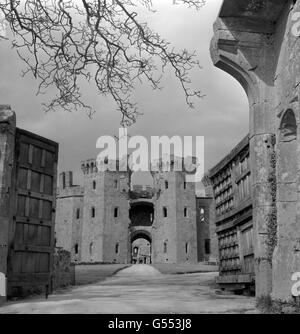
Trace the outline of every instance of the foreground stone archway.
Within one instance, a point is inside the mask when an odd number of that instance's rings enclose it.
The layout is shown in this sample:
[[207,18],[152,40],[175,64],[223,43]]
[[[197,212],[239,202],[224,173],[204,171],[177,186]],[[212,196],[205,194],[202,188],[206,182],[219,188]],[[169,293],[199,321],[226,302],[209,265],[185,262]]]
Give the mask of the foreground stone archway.
[[300,181],[295,181],[299,164],[299,159],[295,151],[293,158],[295,162],[290,170],[292,175],[287,178],[282,177],[284,173],[277,155],[284,156],[288,144],[278,144],[280,135],[278,131],[282,114],[289,109],[296,111],[295,120],[299,125],[299,77],[293,74],[299,70],[299,44],[291,33],[293,24],[292,15],[300,9],[300,1],[281,1],[267,0],[263,2],[245,0],[241,1],[225,0],[223,4],[218,18],[214,26],[214,35],[211,45],[211,56],[215,66],[228,73],[240,82],[248,97],[249,102],[250,136],[250,150],[252,186],[254,235],[256,295],[258,297],[272,294],[274,298],[291,299],[291,276],[300,264],[300,259],[296,251],[300,236],[299,217],[297,206],[299,196],[292,189]]

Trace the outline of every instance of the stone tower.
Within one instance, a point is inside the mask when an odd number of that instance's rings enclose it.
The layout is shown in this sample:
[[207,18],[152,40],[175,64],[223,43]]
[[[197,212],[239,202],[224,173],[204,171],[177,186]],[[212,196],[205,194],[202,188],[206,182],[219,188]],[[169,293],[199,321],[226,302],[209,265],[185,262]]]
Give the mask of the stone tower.
[[153,258],[156,263],[193,263],[197,262],[197,244],[196,219],[195,183],[187,182],[187,171],[176,171],[174,167],[175,165],[174,157],[172,157],[170,163],[170,171],[164,171],[162,162],[158,172],[153,173],[154,182],[157,193],[155,201],[155,217],[153,227]]
[[[98,171],[95,159],[83,161],[81,167],[84,174],[84,183],[82,187],[73,185],[71,172],[61,173],[61,184],[58,195],[58,208],[56,218],[56,224],[57,244],[72,253],[72,260],[81,263],[192,263],[203,260],[203,255],[201,258],[197,257],[197,248],[203,244],[204,232],[197,235],[197,212],[196,207],[195,184],[187,180],[188,172],[173,168],[174,158],[171,158],[171,168],[167,171],[161,163],[157,171],[152,172],[154,186],[131,185],[131,171],[120,171],[117,165],[115,170]],[[203,228],[209,228],[207,223]]]
[[77,262],[81,262],[81,243],[82,223],[83,211],[82,213],[83,197],[83,188],[80,186],[73,185],[73,173],[69,171],[60,173],[59,178],[59,186],[57,199],[55,232],[56,246],[61,247],[70,252],[72,261]]
[[82,161],[82,170],[84,174],[84,187],[83,214],[82,237],[82,262],[106,262],[127,263],[129,258],[128,249],[128,229],[130,221],[128,213],[129,207],[128,201],[129,179],[129,173],[118,171],[118,162],[116,171],[98,171],[95,159]]

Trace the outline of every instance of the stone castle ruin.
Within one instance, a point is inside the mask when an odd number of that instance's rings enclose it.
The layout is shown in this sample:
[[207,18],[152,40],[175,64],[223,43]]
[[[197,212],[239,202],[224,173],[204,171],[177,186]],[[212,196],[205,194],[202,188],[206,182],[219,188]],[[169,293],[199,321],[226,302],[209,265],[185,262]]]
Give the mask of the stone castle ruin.
[[56,245],[71,252],[73,261],[80,263],[193,263],[209,259],[209,203],[210,199],[197,197],[195,193],[195,183],[186,182],[186,171],[179,172],[171,169],[167,173],[161,169],[157,172],[152,172],[154,186],[140,186],[131,184],[131,171],[98,171],[95,160],[91,159],[82,163],[82,169],[84,176],[84,186],[73,186],[72,172],[65,172],[60,174],[59,190],[57,198],[56,225]]
[[[249,134],[241,150],[236,150],[210,171],[205,180],[208,192],[213,198],[214,209],[210,204],[211,198],[196,197],[194,183],[186,182],[186,172],[159,170],[152,174],[154,185],[147,188],[133,187],[129,171],[98,171],[95,159],[82,162],[84,181],[82,186],[74,186],[72,172],[60,173],[58,193],[56,188],[58,144],[17,127],[15,115],[9,106],[0,106],[0,282],[6,281],[5,294],[19,296],[24,291],[37,289],[50,291],[53,280],[54,244],[70,252],[73,263],[193,263],[210,259],[211,250],[219,249],[221,264],[220,283],[241,283],[238,279],[254,280],[257,297],[271,296],[275,300],[292,301],[293,274],[300,272],[300,132],[300,98],[300,31],[294,27],[300,12],[300,0],[224,0],[217,20],[214,26],[214,35],[211,45],[211,56],[215,66],[225,71],[239,81],[247,94],[249,102],[250,125]],[[244,253],[240,245],[250,246]]]

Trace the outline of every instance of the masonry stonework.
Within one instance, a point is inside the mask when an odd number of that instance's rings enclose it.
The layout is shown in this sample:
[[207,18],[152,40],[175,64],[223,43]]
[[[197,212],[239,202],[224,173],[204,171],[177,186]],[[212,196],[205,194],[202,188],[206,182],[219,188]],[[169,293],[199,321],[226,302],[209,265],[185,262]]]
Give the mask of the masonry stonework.
[[214,28],[215,34],[211,46],[211,53],[214,64],[230,74],[240,82],[248,95],[250,120],[250,155],[251,163],[254,237],[256,296],[272,295],[273,299],[291,300],[292,273],[299,272],[300,263],[299,240],[300,236],[299,183],[299,132],[300,44],[299,39],[294,33],[294,25],[293,16],[300,11],[300,0],[289,1],[275,0],[255,1],[245,0],[236,5],[236,1],[225,0]]
[[211,231],[211,227],[210,223],[212,219],[213,210],[211,210],[213,204],[212,203],[213,199],[210,197],[197,197],[196,202],[196,207],[197,213],[196,211],[197,223],[197,257],[199,262],[204,260],[209,261],[217,262],[218,253],[215,247],[215,242],[214,240],[215,236]]
[[[84,174],[84,183],[82,187],[73,185],[72,181],[72,172],[65,172],[60,175],[61,180],[57,200],[56,223],[56,245],[72,253],[72,262],[89,263],[95,262],[108,263],[128,263],[142,261],[149,263],[194,263],[209,259],[209,227],[207,215],[209,211],[209,203],[205,197],[196,199],[195,190],[195,184],[186,182],[186,173],[172,170],[166,172],[161,169],[152,173],[154,186],[145,187],[131,184],[131,172],[111,171],[98,172],[95,160],[91,159],[82,162],[82,170]],[[196,217],[200,212],[197,207],[204,209],[205,223]],[[141,243],[138,239],[145,239]]]

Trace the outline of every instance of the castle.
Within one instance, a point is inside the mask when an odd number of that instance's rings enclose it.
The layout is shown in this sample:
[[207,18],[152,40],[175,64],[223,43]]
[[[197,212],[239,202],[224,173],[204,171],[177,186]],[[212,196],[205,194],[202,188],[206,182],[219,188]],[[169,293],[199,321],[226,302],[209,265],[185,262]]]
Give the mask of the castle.
[[146,186],[132,185],[131,178],[131,171],[120,171],[118,167],[115,171],[98,171],[96,161],[91,159],[82,162],[81,168],[84,175],[84,181],[83,186],[73,185],[73,172],[64,172],[60,174],[57,201],[55,234],[57,246],[71,252],[72,261],[79,263],[194,263],[209,259],[210,251],[209,220],[209,210],[210,198],[197,197],[195,191],[195,183],[185,181],[188,171],[176,171],[171,167],[167,173],[162,167],[156,172],[151,172],[153,179],[153,186]]

